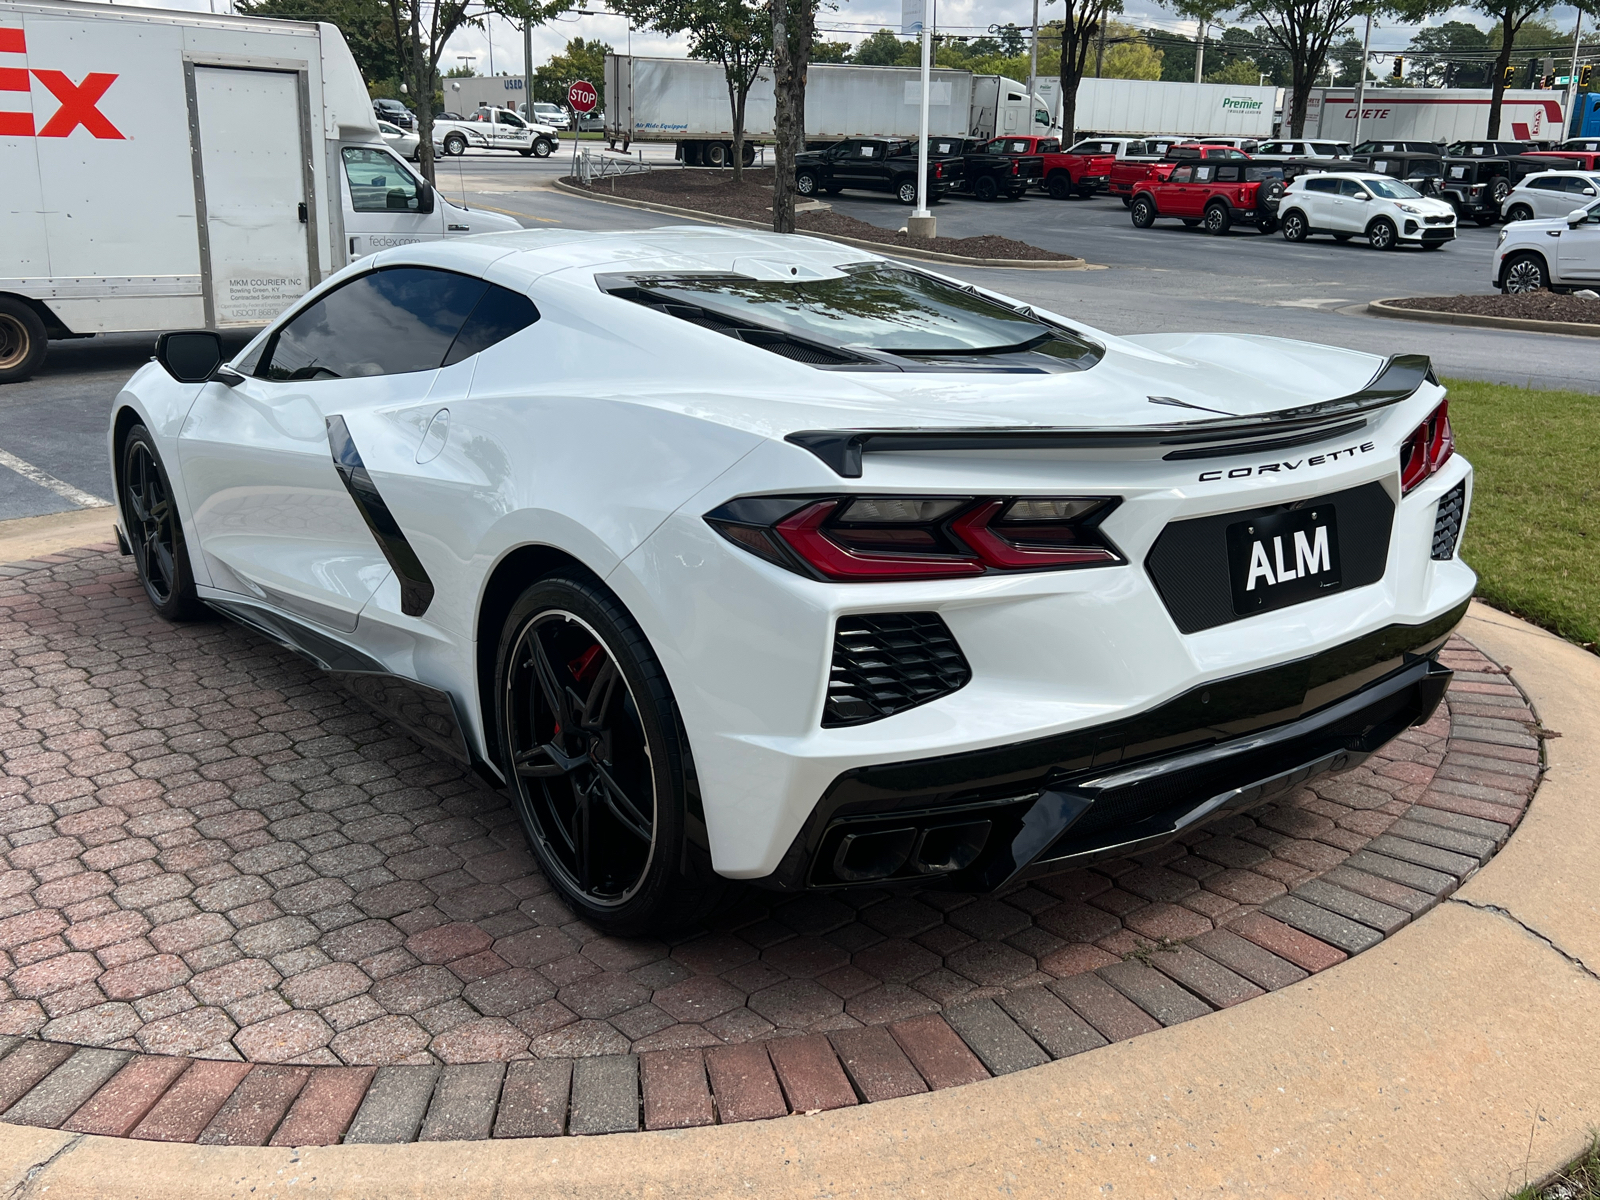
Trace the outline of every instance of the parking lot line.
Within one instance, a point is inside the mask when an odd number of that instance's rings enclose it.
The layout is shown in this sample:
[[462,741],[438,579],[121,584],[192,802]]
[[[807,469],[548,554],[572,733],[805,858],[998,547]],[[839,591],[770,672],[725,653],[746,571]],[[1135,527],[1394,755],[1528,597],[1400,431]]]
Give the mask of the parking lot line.
[[93,508],[110,507],[110,502],[73,486],[22,460],[0,448],[0,465],[8,468],[29,480],[51,491],[81,508]]

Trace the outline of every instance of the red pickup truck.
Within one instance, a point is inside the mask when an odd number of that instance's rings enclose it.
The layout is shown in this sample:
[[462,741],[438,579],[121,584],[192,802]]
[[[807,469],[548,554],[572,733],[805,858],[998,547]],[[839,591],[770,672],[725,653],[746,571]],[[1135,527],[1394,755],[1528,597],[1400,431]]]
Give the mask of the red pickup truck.
[[1192,161],[1176,164],[1165,179],[1145,179],[1136,184],[1131,210],[1132,223],[1139,229],[1149,228],[1158,217],[1180,218],[1186,227],[1203,226],[1207,234],[1222,235],[1236,222],[1251,223],[1264,235],[1277,229],[1277,211],[1285,188],[1283,167],[1273,164]]
[[1249,155],[1231,147],[1205,144],[1186,143],[1169,147],[1161,157],[1131,157],[1118,160],[1111,169],[1108,184],[1111,193],[1120,197],[1126,207],[1132,207],[1135,185],[1144,180],[1165,180],[1180,162],[1200,160],[1248,161]]
[[1115,162],[1114,154],[1098,152],[1098,143],[1081,143],[1064,152],[1058,139],[1027,136],[1007,136],[992,140],[984,150],[988,153],[1043,157],[1042,187],[1053,199],[1066,199],[1075,196],[1088,198],[1104,185]]

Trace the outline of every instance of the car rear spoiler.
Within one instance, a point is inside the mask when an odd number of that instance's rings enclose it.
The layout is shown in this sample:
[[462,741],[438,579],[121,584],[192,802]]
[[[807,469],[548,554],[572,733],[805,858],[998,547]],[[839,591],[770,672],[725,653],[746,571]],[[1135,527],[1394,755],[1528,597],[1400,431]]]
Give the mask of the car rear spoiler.
[[[812,453],[842,478],[860,478],[864,453],[936,451],[1036,449],[1104,449],[1171,445],[1167,459],[1189,459],[1280,449],[1351,431],[1365,422],[1359,415],[1409,399],[1425,382],[1438,384],[1428,355],[1396,355],[1361,390],[1339,398],[1257,416],[1111,429],[1072,429],[1046,426],[925,429],[799,431],[788,434],[785,440]],[[1171,403],[1165,398],[1150,397],[1152,403]]]

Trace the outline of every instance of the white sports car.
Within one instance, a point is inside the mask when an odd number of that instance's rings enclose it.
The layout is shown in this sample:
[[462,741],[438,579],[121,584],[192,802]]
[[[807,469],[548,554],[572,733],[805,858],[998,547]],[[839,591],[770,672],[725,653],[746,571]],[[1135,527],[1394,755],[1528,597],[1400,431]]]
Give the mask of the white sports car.
[[1137,852],[1361,758],[1433,711],[1449,676],[1433,657],[1462,614],[1476,577],[1455,555],[1470,499],[1471,469],[1453,450],[1445,396],[1424,357],[1372,355],[1264,337],[1167,334],[1120,338],[931,272],[812,238],[686,227],[635,234],[527,231],[408,246],[368,257],[322,284],[224,366],[215,334],[167,334],[115,402],[110,431],[123,538],[157,611],[176,620],[216,609],[309,656],[387,716],[510,788],[548,876],[586,920],[622,932],[689,919],[717,896],[724,876],[788,890],[910,883],[984,891],[1102,857]]

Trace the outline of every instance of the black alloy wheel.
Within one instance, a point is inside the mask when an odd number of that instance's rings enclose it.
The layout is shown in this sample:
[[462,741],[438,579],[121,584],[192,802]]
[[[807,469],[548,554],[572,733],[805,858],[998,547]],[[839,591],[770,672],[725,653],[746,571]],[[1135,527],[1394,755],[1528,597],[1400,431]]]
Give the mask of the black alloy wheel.
[[982,176],[974,182],[973,190],[974,194],[980,201],[994,201],[1000,192],[994,179],[988,176]]
[[807,197],[813,196],[817,189],[817,181],[815,175],[809,171],[803,170],[797,173],[795,180],[795,190],[799,195]]
[[1367,231],[1367,238],[1372,249],[1386,251],[1394,249],[1397,243],[1397,231],[1393,223],[1385,218],[1378,218],[1372,222]]
[[1230,213],[1226,205],[1221,203],[1214,203],[1205,210],[1203,222],[1205,231],[1208,235],[1217,236],[1225,235],[1229,231],[1232,222]]
[[[520,818],[547,877],[582,918],[615,934],[635,934],[696,919],[722,892],[703,849],[687,840],[692,772],[686,741],[664,673],[639,628],[618,601],[594,580],[578,575],[554,575],[530,586],[510,613],[501,641],[496,687],[502,758]],[[684,874],[685,863],[694,863],[693,880]]]
[[1303,214],[1298,209],[1292,209],[1282,217],[1281,230],[1284,239],[1291,242],[1304,242],[1309,235],[1309,227]]
[[155,612],[171,621],[191,620],[204,615],[205,609],[197,596],[180,519],[169,482],[148,429],[142,425],[133,426],[123,445],[121,484],[122,511],[137,575]]
[[1545,290],[1548,285],[1547,267],[1543,258],[1535,252],[1522,252],[1512,256],[1503,267],[1501,287],[1504,294],[1523,294]]
[[1132,202],[1131,213],[1132,222],[1136,228],[1146,229],[1152,226],[1157,214],[1153,201],[1147,196],[1141,195]]
[[1069,173],[1063,170],[1059,170],[1050,174],[1046,185],[1049,196],[1053,199],[1060,200],[1068,199],[1072,194],[1073,190],[1072,181]]

